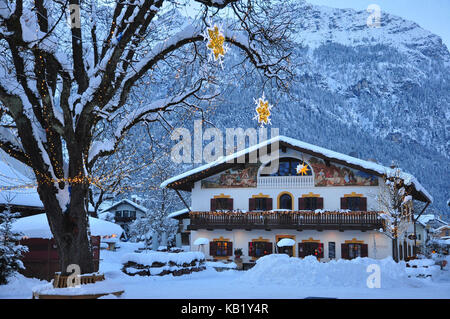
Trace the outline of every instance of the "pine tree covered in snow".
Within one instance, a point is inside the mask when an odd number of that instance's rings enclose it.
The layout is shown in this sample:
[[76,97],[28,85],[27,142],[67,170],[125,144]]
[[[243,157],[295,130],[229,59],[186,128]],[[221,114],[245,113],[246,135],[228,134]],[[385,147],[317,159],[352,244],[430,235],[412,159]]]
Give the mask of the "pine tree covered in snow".
[[7,284],[8,278],[15,272],[24,267],[20,258],[28,249],[26,246],[16,244],[21,239],[21,235],[12,231],[12,224],[19,215],[18,213],[11,213],[11,212],[8,206],[7,210],[0,213],[0,285]]

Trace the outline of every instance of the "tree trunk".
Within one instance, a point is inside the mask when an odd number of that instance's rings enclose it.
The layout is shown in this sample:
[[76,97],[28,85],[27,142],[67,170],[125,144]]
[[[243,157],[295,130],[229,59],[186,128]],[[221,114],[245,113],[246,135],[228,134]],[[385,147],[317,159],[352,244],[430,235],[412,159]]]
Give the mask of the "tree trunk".
[[399,261],[398,254],[398,246],[397,237],[395,237],[392,239],[393,245],[393,257],[394,261],[398,262]]
[[64,210],[61,208],[56,194],[56,190],[53,185],[45,184],[40,184],[38,188],[39,194],[44,206],[49,224],[56,243],[59,256],[60,268],[61,274],[67,274],[67,267],[73,263],[79,266],[82,274],[87,273],[91,273],[95,271],[91,244],[90,243],[90,235],[88,217],[85,206],[85,201],[88,195],[87,186],[82,183],[74,183],[71,187],[70,205]]

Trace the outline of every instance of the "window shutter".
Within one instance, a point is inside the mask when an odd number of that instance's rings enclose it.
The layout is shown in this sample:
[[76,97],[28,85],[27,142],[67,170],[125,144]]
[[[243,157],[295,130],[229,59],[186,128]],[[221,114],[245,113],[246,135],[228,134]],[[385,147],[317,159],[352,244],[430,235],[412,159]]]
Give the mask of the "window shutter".
[[216,201],[213,197],[210,202],[210,209],[211,211],[215,211],[216,209]]
[[228,198],[227,201],[227,209],[229,210],[233,210],[233,198]]
[[368,257],[368,245],[366,244],[361,244],[361,257]]
[[273,247],[272,243],[268,242],[266,244],[266,252],[267,250],[268,254],[272,254],[273,252]]
[[361,197],[360,200],[360,210],[363,211],[367,211],[367,198],[365,197]]
[[267,210],[272,210],[273,208],[273,202],[272,198],[267,198],[266,200]]
[[324,202],[322,197],[318,197],[317,200],[317,209],[323,209],[324,205]]
[[299,210],[306,210],[305,198],[299,198],[298,201]]
[[232,256],[233,254],[233,243],[231,242],[227,242],[227,256]]
[[250,256],[254,256],[253,246],[253,242],[249,242],[248,245],[248,255]]
[[347,198],[343,197],[341,199],[341,209],[348,209]]
[[256,199],[254,198],[249,198],[249,211],[252,211],[256,209]]
[[348,244],[341,244],[341,258],[344,259],[349,259],[349,257]]
[[300,258],[304,258],[305,256],[305,250],[304,243],[298,243],[299,255]]
[[216,256],[217,255],[216,250],[217,252],[217,243],[212,241],[210,243],[210,250],[209,254],[212,256]]
[[320,251],[318,255],[318,258],[324,258],[324,245],[323,243],[319,243],[318,247],[320,248],[319,251]]

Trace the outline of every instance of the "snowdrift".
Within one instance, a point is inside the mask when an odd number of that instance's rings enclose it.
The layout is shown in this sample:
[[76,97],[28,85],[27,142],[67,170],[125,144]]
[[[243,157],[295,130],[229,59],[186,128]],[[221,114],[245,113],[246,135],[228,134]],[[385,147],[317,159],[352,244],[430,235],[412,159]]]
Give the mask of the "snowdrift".
[[297,285],[300,287],[335,287],[368,288],[367,283],[368,277],[375,273],[373,270],[367,271],[369,265],[374,264],[380,266],[381,276],[381,288],[410,287],[419,287],[423,284],[417,279],[408,277],[406,270],[406,266],[404,262],[396,263],[390,258],[379,260],[367,258],[358,258],[351,260],[343,260],[331,261],[326,263],[320,262],[313,256],[309,256],[303,259],[295,257],[290,257],[285,254],[271,254],[263,257],[257,260],[256,265],[245,273],[241,278],[242,281],[261,284],[282,284]]

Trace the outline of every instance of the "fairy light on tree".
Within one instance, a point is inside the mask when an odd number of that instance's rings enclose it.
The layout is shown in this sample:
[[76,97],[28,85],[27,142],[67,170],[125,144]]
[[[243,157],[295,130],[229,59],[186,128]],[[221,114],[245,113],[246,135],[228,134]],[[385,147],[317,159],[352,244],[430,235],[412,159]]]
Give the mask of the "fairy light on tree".
[[[174,13],[178,3],[163,5],[164,1],[144,0],[137,6],[132,2],[119,2],[95,12],[95,20],[88,16],[94,6],[100,8],[103,2],[71,0],[70,5],[79,9],[80,19],[73,25],[68,25],[64,18],[67,13],[67,2],[38,0],[32,2],[4,0],[0,17],[0,48],[4,54],[0,68],[2,76],[0,83],[0,147],[11,156],[30,167],[34,171],[38,194],[43,204],[58,249],[61,270],[64,274],[69,264],[79,264],[82,273],[93,273],[94,265],[88,233],[87,201],[90,185],[102,182],[91,170],[97,161],[114,153],[129,130],[142,122],[153,123],[159,114],[167,114],[194,105],[194,101],[210,99],[216,95],[204,96],[202,90],[210,79],[199,71],[198,61],[206,53],[197,46],[205,41],[204,32],[209,27],[202,18],[208,16],[213,8],[217,18],[225,8],[234,16],[229,17],[245,23],[228,26],[222,32],[213,30],[217,59],[223,58],[220,41],[237,47],[250,64],[268,78],[284,87],[291,77],[290,68],[286,67],[289,50],[286,40],[292,30],[296,4],[278,1],[198,1],[200,14],[197,20],[188,20]],[[145,76],[155,79],[146,87],[150,102],[127,105],[130,96]],[[156,92],[154,85],[175,77],[178,67],[187,70],[184,81],[166,92]],[[111,126],[112,134],[102,139],[98,131]]]

